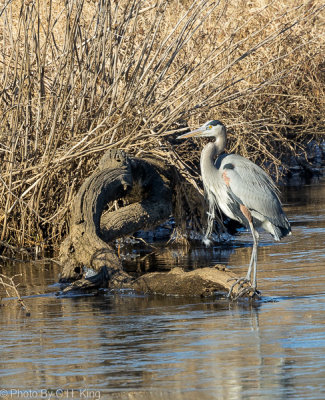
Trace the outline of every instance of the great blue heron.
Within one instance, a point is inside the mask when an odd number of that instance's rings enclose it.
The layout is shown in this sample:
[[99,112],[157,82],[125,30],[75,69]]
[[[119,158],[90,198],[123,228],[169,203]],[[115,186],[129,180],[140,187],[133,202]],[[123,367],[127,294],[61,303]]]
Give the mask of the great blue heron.
[[[246,277],[236,280],[229,291],[228,297],[231,297],[234,286],[239,285],[237,298],[251,290],[257,295],[257,279],[256,275],[257,251],[259,236],[256,228],[261,227],[272,235],[276,241],[291,233],[290,224],[282,208],[278,195],[278,191],[274,183],[265,171],[249,160],[237,154],[228,154],[224,153],[227,138],[225,126],[218,119],[206,123],[198,129],[177,137],[177,140],[196,136],[201,137],[215,137],[215,141],[209,143],[203,148],[200,161],[201,172],[204,188],[209,204],[209,221],[206,236],[211,235],[215,206],[218,206],[226,216],[239,222],[251,230],[253,238],[253,247],[250,261]],[[244,287],[245,282],[251,284],[248,289]]]

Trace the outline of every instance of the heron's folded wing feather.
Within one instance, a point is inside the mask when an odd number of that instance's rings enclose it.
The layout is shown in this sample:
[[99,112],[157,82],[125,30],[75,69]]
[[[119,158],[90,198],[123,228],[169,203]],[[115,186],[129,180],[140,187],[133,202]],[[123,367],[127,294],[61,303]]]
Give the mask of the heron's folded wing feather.
[[[248,160],[240,156],[234,155],[231,157],[227,157],[221,168],[225,173],[229,180],[229,189],[237,199],[250,210],[254,211],[270,220],[272,223],[276,224],[280,222],[279,219],[285,218],[277,192],[276,186],[271,179],[260,167]],[[227,163],[232,165],[232,168],[227,167]]]

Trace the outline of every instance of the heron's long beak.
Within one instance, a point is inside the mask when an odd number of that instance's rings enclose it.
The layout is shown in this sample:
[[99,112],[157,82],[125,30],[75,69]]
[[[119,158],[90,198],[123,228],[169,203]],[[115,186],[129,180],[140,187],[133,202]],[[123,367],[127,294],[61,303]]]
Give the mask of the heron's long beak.
[[199,128],[197,129],[192,131],[184,134],[177,137],[176,139],[182,139],[192,137],[199,136],[205,131],[201,128]]

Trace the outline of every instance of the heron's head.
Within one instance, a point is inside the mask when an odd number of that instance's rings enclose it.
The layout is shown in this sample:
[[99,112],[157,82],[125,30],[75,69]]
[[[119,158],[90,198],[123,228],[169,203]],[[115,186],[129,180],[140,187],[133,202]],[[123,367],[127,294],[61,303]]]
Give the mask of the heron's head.
[[177,137],[177,139],[180,139],[192,137],[213,137],[217,138],[221,136],[225,137],[226,133],[226,127],[218,120],[213,120],[207,122],[199,128],[190,132],[184,134]]

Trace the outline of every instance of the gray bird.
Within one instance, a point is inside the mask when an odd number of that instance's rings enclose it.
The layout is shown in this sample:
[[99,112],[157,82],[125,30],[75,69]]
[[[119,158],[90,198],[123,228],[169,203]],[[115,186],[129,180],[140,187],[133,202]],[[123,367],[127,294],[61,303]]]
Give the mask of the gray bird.
[[[290,224],[282,208],[277,188],[272,180],[264,170],[249,160],[237,154],[224,154],[227,139],[226,128],[218,119],[206,123],[198,129],[177,137],[179,139],[194,137],[214,137],[215,141],[207,144],[202,150],[200,162],[201,172],[205,193],[209,202],[208,225],[205,239],[207,240],[211,233],[215,214],[215,206],[219,207],[225,215],[250,229],[253,237],[253,247],[250,261],[246,277],[236,280],[231,287],[228,297],[232,297],[232,292],[235,285],[239,285],[237,298],[250,291],[257,295],[257,251],[259,235],[256,229],[260,227],[271,234],[277,241],[286,236],[291,234]],[[245,282],[249,284],[250,288],[244,287]]]

